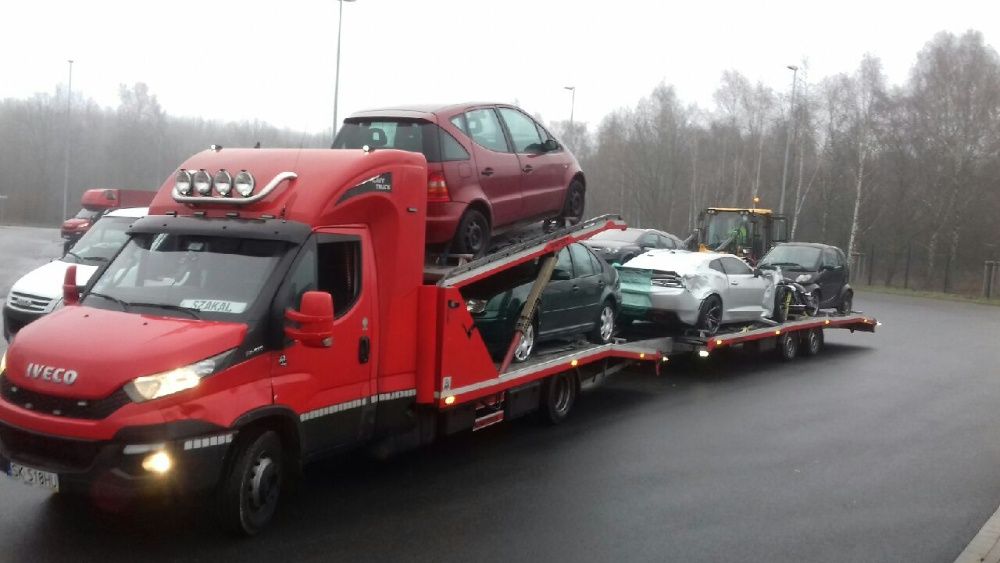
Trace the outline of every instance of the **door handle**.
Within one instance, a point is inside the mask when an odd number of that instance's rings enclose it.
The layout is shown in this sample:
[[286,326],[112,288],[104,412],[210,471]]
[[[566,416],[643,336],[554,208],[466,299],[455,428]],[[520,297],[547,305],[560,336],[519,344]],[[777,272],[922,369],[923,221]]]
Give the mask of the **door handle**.
[[370,355],[370,338],[367,336],[362,336],[359,341],[359,345],[358,356],[359,363],[363,364],[368,363]]
[[580,289],[578,285],[576,285],[572,286],[572,292],[576,292],[580,291]]
[[522,168],[523,172],[527,173],[531,173],[534,169],[533,166],[529,164],[530,165],[526,165]]
[[490,167],[487,167],[481,171],[481,174],[485,176],[490,176],[494,174],[494,169]]
[[737,281],[730,281],[730,285],[733,286],[738,286],[739,284],[739,282]]

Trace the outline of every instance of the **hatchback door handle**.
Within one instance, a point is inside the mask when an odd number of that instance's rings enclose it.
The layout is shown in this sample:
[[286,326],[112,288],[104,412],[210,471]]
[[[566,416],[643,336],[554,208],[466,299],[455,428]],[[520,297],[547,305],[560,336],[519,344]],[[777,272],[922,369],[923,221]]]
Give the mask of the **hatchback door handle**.
[[533,170],[533,166],[529,165],[526,165],[522,170],[526,173],[531,173]]
[[487,167],[481,171],[481,174],[485,176],[490,176],[494,173],[494,169],[490,168],[492,167]]
[[572,292],[576,292],[580,291],[580,289],[578,285],[576,285],[572,286]]

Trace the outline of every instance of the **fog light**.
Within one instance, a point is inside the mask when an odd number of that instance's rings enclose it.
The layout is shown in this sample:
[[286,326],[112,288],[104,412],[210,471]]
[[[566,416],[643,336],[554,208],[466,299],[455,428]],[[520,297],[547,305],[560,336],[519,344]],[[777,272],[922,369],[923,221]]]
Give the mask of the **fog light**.
[[147,471],[154,473],[163,474],[169,471],[172,466],[172,461],[168,453],[164,451],[158,451],[146,457],[142,463],[142,467]]
[[447,396],[444,401],[446,405],[449,405],[454,404],[455,400],[456,400],[455,396]]

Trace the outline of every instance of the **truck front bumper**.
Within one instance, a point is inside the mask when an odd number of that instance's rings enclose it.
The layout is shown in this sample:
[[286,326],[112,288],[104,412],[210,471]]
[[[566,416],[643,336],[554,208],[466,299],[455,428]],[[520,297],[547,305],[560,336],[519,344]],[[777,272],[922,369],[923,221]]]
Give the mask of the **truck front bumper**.
[[[0,422],[0,471],[9,475],[12,462],[24,467],[57,474],[60,492],[82,493],[94,497],[131,497],[153,495],[189,494],[209,490],[219,481],[229,448],[236,432],[206,424],[170,423],[156,426],[124,429],[111,441],[89,441],[51,436],[32,432]],[[143,467],[145,459],[161,451],[169,457],[169,469],[159,472]]]

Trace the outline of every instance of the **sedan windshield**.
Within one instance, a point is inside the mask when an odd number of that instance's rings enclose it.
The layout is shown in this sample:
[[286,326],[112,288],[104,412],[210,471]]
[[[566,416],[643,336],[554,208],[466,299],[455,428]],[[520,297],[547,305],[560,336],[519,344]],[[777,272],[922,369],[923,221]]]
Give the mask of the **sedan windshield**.
[[127,230],[130,225],[136,219],[131,217],[104,217],[93,225],[74,245],[67,254],[67,261],[94,262],[108,262],[122,247],[128,239]]
[[639,237],[643,235],[644,231],[636,229],[629,229],[623,230],[614,229],[603,231],[591,237],[591,240],[598,241],[612,241],[630,243],[635,243]]
[[768,267],[781,267],[785,269],[795,269],[807,271],[814,271],[818,270],[821,252],[819,248],[810,246],[788,245],[780,245],[771,250],[760,262],[759,267],[763,268]]
[[280,241],[183,234],[140,234],[133,237],[100,277],[86,297],[86,305],[129,310],[139,307],[161,309],[165,314],[231,320],[250,310],[287,247],[286,243]]

